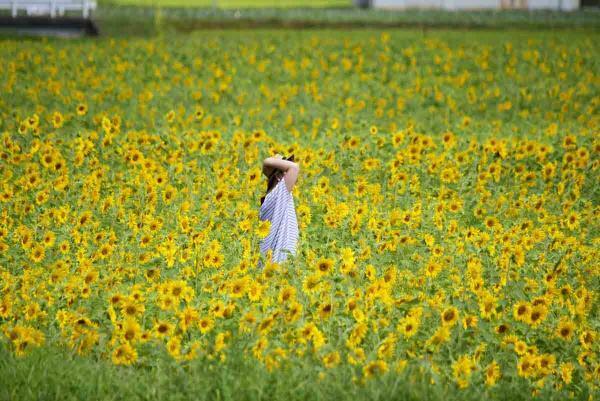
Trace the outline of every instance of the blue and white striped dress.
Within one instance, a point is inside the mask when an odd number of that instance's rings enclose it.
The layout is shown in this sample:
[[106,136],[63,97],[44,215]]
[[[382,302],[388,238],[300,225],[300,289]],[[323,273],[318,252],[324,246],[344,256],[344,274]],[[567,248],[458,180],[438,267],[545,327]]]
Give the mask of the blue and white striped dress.
[[[271,220],[270,233],[260,242],[260,252],[264,257],[268,249],[272,249],[272,262],[279,262],[285,261],[290,253],[296,256],[298,236],[299,233],[294,201],[292,193],[288,191],[283,176],[266,196],[261,206],[259,216],[260,220]],[[259,261],[259,267],[262,267],[262,261]]]

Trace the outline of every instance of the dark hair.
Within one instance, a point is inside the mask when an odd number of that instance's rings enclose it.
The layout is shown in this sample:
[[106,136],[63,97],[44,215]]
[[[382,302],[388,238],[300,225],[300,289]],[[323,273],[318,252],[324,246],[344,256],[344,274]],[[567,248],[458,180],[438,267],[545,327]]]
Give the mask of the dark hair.
[[[265,195],[261,197],[260,202],[261,206],[263,204],[267,194],[274,188],[278,181],[277,178],[279,174],[279,173],[283,173],[285,172],[280,169],[276,168],[274,168],[270,175],[269,174],[267,185],[267,190]],[[283,160],[294,161],[294,154],[286,158],[283,158]]]

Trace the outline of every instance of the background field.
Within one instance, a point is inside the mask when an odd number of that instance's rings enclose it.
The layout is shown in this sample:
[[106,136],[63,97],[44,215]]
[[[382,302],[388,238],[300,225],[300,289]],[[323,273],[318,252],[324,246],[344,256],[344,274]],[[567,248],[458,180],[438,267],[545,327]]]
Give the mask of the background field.
[[591,33],[600,32],[600,11],[578,11],[567,13],[552,11],[497,11],[491,10],[458,12],[435,10],[417,10],[393,11],[376,9],[362,10],[353,7],[343,8],[216,8],[169,7],[159,8],[138,6],[116,5],[101,7],[94,14],[94,19],[102,35],[123,37],[186,33],[196,30],[209,29],[246,29],[250,28],[311,29],[346,29],[377,28],[381,29],[402,28],[419,29],[423,32],[429,29],[490,30],[546,30],[553,29],[585,31]]
[[108,0],[100,0],[100,5],[120,4],[125,5],[150,6],[167,7],[209,7],[216,6],[222,8],[262,8],[267,7],[286,8],[309,7],[349,7],[353,5],[351,0]]

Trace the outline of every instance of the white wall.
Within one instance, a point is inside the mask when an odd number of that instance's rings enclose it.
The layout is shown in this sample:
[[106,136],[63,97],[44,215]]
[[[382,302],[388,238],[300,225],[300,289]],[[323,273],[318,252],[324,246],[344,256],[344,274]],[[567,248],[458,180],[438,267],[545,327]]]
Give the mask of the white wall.
[[[373,7],[380,8],[432,8],[455,9],[498,9],[502,8],[502,4],[510,4],[510,0],[372,0]],[[579,8],[579,0],[515,0],[514,4],[524,4],[526,9],[551,9],[574,10]]]
[[528,4],[529,8],[534,9],[548,9],[548,8],[552,9],[573,10],[579,8],[579,0],[528,0]]
[[490,9],[500,8],[500,0],[443,0],[444,8],[449,9]]
[[443,6],[444,0],[373,0],[373,7],[392,8],[404,8],[409,7],[432,8],[439,8]]

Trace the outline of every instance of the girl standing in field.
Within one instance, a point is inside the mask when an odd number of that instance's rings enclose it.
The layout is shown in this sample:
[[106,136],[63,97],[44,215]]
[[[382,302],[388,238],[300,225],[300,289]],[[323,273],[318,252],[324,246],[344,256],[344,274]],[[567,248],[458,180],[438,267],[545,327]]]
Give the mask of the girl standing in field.
[[[263,162],[263,173],[268,179],[267,194],[261,198],[260,220],[269,220],[271,224],[269,234],[260,242],[260,252],[264,256],[270,248],[272,252],[271,262],[281,262],[286,260],[289,254],[296,254],[298,235],[298,226],[292,190],[297,180],[299,172],[299,165],[294,162],[294,155],[284,158],[278,154],[273,157],[268,157]],[[262,260],[259,260],[259,267],[262,267]]]

